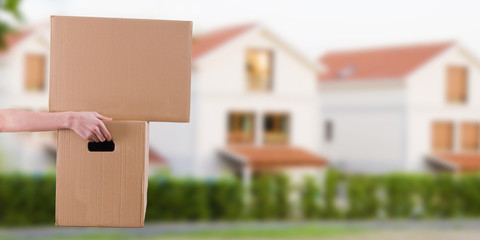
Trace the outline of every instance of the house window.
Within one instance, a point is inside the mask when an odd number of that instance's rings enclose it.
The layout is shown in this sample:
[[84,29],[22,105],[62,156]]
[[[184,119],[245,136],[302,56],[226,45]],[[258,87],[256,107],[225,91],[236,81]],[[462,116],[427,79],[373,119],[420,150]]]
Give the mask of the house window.
[[228,144],[235,144],[248,143],[250,144],[254,142],[254,113],[242,113],[236,112],[234,113],[230,113],[228,119]]
[[269,91],[272,86],[272,51],[264,49],[251,49],[247,51],[246,58],[246,69],[248,80],[248,90],[253,91]]
[[478,123],[477,123],[466,122],[461,124],[461,147],[463,151],[477,151],[479,148],[479,130],[480,128]]
[[451,151],[453,146],[453,124],[450,122],[434,122],[432,126],[432,150],[436,152],[439,151]]
[[264,116],[263,126],[264,136],[264,144],[284,144],[288,143],[289,137],[289,115],[282,113],[269,113]]
[[447,84],[446,88],[447,94],[447,101],[450,103],[465,103],[467,100],[467,71],[465,67],[457,66],[449,66],[447,69]]
[[327,120],[325,123],[324,127],[325,141],[327,142],[331,142],[333,139],[333,122],[331,120]]
[[25,58],[25,73],[24,86],[27,91],[40,91],[44,90],[45,84],[45,56],[37,54],[27,54]]

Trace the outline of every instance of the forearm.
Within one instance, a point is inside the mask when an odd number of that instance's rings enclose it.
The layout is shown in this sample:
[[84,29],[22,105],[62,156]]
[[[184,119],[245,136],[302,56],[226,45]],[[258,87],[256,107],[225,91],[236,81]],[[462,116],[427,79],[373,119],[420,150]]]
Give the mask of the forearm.
[[66,128],[69,128],[70,120],[70,112],[47,113],[49,112],[32,112],[20,110],[12,109],[0,109],[0,132],[15,132],[38,131],[49,131]]

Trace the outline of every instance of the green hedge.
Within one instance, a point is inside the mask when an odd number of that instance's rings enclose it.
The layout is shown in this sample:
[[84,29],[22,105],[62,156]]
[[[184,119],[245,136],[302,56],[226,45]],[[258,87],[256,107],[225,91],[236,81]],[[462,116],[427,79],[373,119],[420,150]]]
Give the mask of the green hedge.
[[342,212],[338,208],[337,203],[337,199],[340,180],[341,182],[341,177],[339,173],[335,171],[328,171],[325,177],[324,188],[324,202],[323,207],[321,211],[322,212],[321,216],[328,219],[335,219],[342,218]]
[[[299,186],[293,187],[288,178],[282,175],[274,176],[264,175],[253,179],[248,196],[240,181],[225,179],[210,181],[190,179],[177,179],[158,176],[149,179],[148,203],[146,221],[205,221],[228,220],[277,220],[298,218],[307,219],[364,219],[384,217],[391,218],[441,218],[480,217],[480,174],[460,175],[434,175],[391,174],[383,176],[346,176],[334,171],[328,171],[322,184],[311,178],[306,178]],[[55,175],[46,175],[0,174],[0,225],[20,225],[53,224],[55,212]],[[291,199],[298,199],[298,202],[291,202]],[[250,200],[245,202],[247,195]]]
[[320,207],[320,190],[315,180],[311,177],[307,177],[304,181],[301,191],[301,206],[302,214],[303,218],[307,219],[311,219],[318,218],[320,215],[321,208]]
[[378,187],[377,184],[379,183],[377,178],[373,177],[358,176],[354,176],[349,180],[347,193],[349,206],[347,213],[347,217],[351,219],[361,219],[372,218],[376,217],[380,209],[379,200],[377,196]]
[[45,223],[54,223],[55,219],[55,177],[51,175],[37,175],[29,176],[14,174],[10,175],[0,175],[0,225],[27,225]]

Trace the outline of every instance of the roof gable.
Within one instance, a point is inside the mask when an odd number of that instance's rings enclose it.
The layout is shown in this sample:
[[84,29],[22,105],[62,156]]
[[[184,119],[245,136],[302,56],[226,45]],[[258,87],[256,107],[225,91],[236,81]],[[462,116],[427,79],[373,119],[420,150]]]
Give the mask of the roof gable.
[[10,48],[14,47],[16,45],[24,39],[33,33],[33,31],[32,29],[29,29],[20,31],[17,32],[13,32],[9,33],[4,36],[5,46],[4,48],[0,48],[0,56],[6,54]]
[[400,79],[406,76],[427,62],[453,45],[453,42],[443,42],[441,43],[403,46],[350,51],[333,52],[325,54],[319,61],[327,67],[326,73],[320,76],[320,81],[357,80],[388,79]]
[[310,69],[316,72],[319,72],[321,68],[314,62],[310,60],[305,57],[276,35],[272,32],[265,28],[261,24],[255,23],[248,23],[250,24],[239,25],[231,27],[225,28],[220,29],[209,33],[198,35],[193,37],[192,52],[192,61],[197,61],[205,55],[217,49],[238,37],[247,33],[261,32],[266,34],[269,38],[269,39],[274,41],[295,57],[301,62],[305,64]]
[[215,49],[223,44],[248,31],[257,25],[253,23],[248,23],[250,24],[246,24],[227,28],[223,28],[212,32],[196,36],[193,37],[192,50],[192,60],[195,60],[207,53]]

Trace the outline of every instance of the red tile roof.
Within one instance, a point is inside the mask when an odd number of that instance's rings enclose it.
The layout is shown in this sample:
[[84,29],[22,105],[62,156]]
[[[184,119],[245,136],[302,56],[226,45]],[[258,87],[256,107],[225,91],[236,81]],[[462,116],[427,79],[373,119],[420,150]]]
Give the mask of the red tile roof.
[[463,172],[473,172],[480,171],[480,153],[447,153],[445,154],[437,154],[431,157],[440,164],[443,160],[444,166],[450,166],[455,168],[451,170]]
[[31,29],[26,29],[28,30],[24,30],[17,32],[13,32],[9,33],[4,36],[5,46],[5,48],[0,48],[0,56],[4,54],[12,47],[18,43],[33,32],[33,30]]
[[327,72],[319,77],[320,81],[356,80],[375,79],[381,79],[402,78],[421,66],[428,61],[454,44],[453,42],[443,42],[440,43],[403,46],[383,48],[367,49],[363,50],[332,52],[328,53],[318,60],[320,63],[326,66]]
[[[210,51],[216,48],[251,29],[258,24],[254,23],[249,23],[247,24],[239,25],[231,27],[224,28],[207,33],[196,36],[193,37],[192,50],[192,60],[196,59]],[[5,49],[0,49],[0,55],[4,54],[8,49],[12,47],[21,40],[25,37],[32,33],[32,29],[31,29],[18,32],[14,32],[6,35],[5,40],[7,44]]]
[[150,145],[149,152],[149,164],[153,165],[157,164],[161,165],[165,165],[166,163],[166,161],[163,156],[162,156],[152,149]]
[[254,169],[261,169],[278,168],[303,166],[320,167],[326,166],[327,162],[324,158],[297,147],[285,146],[230,146],[225,150],[235,156],[240,156],[248,161],[244,164],[251,167]]
[[223,28],[212,32],[196,36],[193,37],[192,54],[192,60],[196,59],[208,52],[223,44],[245,32],[252,28],[257,24],[254,23],[247,24],[226,28]]

